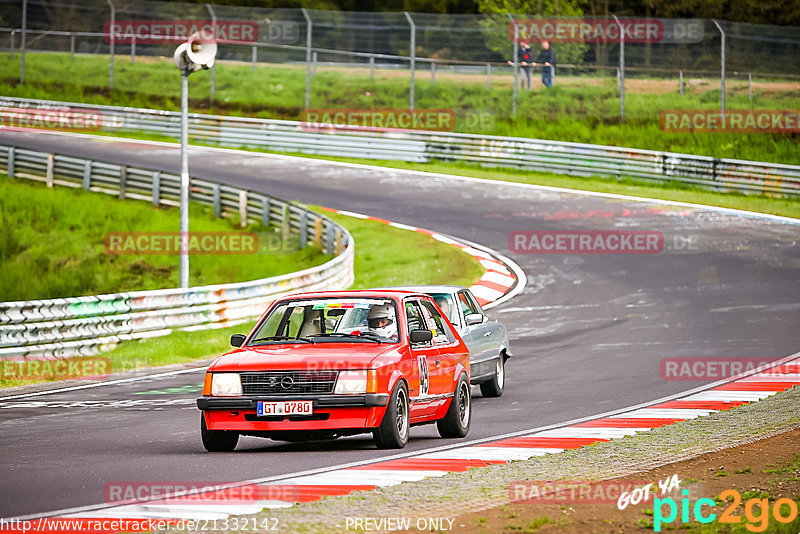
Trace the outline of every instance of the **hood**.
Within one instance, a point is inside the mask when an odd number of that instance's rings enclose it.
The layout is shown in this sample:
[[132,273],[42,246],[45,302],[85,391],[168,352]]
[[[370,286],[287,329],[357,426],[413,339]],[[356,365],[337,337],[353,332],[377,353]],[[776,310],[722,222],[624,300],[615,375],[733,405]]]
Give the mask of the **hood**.
[[323,342],[315,344],[294,344],[266,345],[262,347],[247,347],[233,351],[217,359],[208,370],[216,372],[227,371],[299,370],[304,369],[320,370],[367,369],[375,358],[383,354],[394,351],[400,346],[399,344],[347,343],[337,343]]

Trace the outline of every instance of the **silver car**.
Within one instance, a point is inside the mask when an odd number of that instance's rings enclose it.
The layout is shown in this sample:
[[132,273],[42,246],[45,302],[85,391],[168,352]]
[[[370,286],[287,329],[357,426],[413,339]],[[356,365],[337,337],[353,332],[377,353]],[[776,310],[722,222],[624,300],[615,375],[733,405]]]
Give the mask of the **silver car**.
[[504,368],[506,360],[510,357],[508,335],[505,326],[498,321],[489,319],[469,289],[456,286],[440,285],[442,286],[406,286],[394,288],[429,294],[454,326],[466,344],[470,352],[470,368],[471,384],[480,386],[483,397],[498,397],[502,395],[504,387]]

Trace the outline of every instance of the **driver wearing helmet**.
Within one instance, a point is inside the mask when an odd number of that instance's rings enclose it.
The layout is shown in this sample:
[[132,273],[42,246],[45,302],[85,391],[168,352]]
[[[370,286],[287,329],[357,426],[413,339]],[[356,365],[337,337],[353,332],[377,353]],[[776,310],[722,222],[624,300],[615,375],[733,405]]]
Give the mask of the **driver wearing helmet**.
[[397,326],[393,306],[389,304],[377,304],[370,307],[367,316],[367,323],[369,331],[383,338],[397,338]]

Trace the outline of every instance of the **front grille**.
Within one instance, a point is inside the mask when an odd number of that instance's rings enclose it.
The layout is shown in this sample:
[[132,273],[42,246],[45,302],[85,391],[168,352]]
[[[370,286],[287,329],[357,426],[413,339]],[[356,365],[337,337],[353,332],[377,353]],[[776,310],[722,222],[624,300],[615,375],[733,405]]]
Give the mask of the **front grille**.
[[241,377],[243,395],[287,395],[310,394],[329,394],[333,393],[338,372],[334,371],[274,371],[270,372],[242,372]]

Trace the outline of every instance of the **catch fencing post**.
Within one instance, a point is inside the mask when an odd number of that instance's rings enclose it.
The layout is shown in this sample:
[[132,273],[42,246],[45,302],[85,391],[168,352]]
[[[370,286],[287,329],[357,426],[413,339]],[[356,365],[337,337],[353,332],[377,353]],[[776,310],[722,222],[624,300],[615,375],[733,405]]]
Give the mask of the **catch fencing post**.
[[404,11],[405,16],[410,26],[410,104],[410,109],[414,111],[415,97],[415,45],[416,31],[415,25],[409,13]]
[[624,60],[624,54],[625,50],[624,41],[624,30],[621,23],[616,15],[612,15],[619,28],[620,32],[620,46],[619,69],[620,83],[619,81],[620,97],[620,119],[624,121],[625,101],[625,83]]
[[508,13],[508,16],[514,26],[513,55],[514,81],[513,86],[513,94],[512,115],[516,116],[517,112],[518,96],[518,44],[518,26],[514,20],[512,15]]
[[306,59],[306,79],[305,98],[304,109],[309,109],[310,105],[310,72],[311,54],[312,32],[312,21],[306,9],[307,8],[300,8],[305,18],[307,25]]
[[132,37],[131,46],[131,64],[135,64],[136,46],[136,40],[135,33]]
[[725,45],[726,35],[719,23],[715,20],[712,20],[720,32],[721,36],[721,116],[722,124],[725,125]]
[[[21,56],[20,79],[20,84],[24,84],[25,72],[26,45],[27,23],[27,0],[23,0],[22,26],[21,37]],[[13,43],[12,45],[12,53],[13,51]]]
[[374,56],[370,55],[369,59],[370,77],[370,81],[374,80],[375,59]]
[[684,94],[683,73],[682,70],[680,70],[679,73],[680,94],[680,96],[683,96]]
[[[215,97],[215,77],[216,61],[211,67],[210,80],[210,98],[212,105]],[[206,7],[212,19],[212,31],[215,42],[217,38],[216,33],[217,27],[217,23],[216,16],[211,4],[207,3]]]
[[752,104],[752,74],[748,72],[748,97],[751,104]]
[[115,43],[114,29],[115,23],[115,7],[112,0],[106,0],[111,10],[111,20],[109,28],[110,29],[109,38],[109,45],[110,47],[109,51],[110,55],[109,70],[109,88],[113,90],[114,82],[114,65]]
[[74,33],[70,33],[70,60],[74,62],[75,44],[75,37]]
[[252,69],[251,67],[252,72],[256,72],[257,56],[257,49],[256,45],[252,45],[252,55],[251,59],[252,63]]
[[491,90],[491,63],[487,63],[487,90]]
[[431,61],[431,86],[435,86],[436,70],[436,65],[435,61]]

